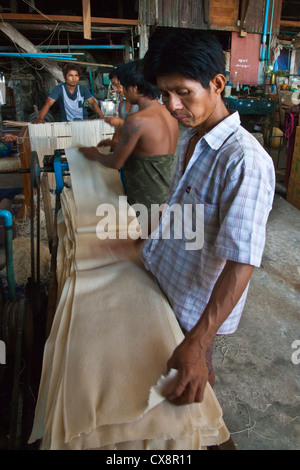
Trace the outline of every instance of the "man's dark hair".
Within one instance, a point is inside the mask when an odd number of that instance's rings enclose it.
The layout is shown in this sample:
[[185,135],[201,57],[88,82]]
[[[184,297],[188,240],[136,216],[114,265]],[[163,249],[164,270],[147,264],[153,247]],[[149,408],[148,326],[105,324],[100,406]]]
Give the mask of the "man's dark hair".
[[203,87],[207,89],[210,87],[210,81],[219,73],[225,75],[226,71],[226,64],[225,55],[221,45],[215,36],[208,32],[203,32],[191,30],[174,30],[172,31],[157,31],[149,40],[149,48],[143,60],[144,64],[144,74],[146,79],[152,83],[156,84],[156,78],[160,75],[164,76],[174,74],[179,74],[183,76],[200,82]]
[[159,93],[157,89],[156,84],[152,83],[145,79],[143,71],[143,61],[140,59],[123,64],[119,65],[117,69],[117,75],[119,79],[122,86],[126,89],[132,86],[136,86],[139,93],[150,98],[151,99],[155,99],[159,98]]
[[81,69],[79,65],[74,63],[68,63],[64,65],[62,69],[64,77],[72,70],[73,70],[77,71],[79,76],[81,75]]
[[111,81],[114,77],[118,78],[118,74],[117,69],[116,67],[114,70],[109,73],[109,78]]

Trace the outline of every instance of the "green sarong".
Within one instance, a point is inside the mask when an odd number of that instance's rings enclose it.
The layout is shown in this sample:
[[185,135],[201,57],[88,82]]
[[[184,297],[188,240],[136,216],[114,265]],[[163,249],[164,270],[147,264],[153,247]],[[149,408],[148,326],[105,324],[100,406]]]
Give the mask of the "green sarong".
[[166,200],[174,172],[174,155],[170,154],[165,155],[149,156],[144,157],[133,155],[131,155],[124,165],[124,172],[127,200],[130,205],[137,204],[144,204],[150,213],[151,204],[163,204]]

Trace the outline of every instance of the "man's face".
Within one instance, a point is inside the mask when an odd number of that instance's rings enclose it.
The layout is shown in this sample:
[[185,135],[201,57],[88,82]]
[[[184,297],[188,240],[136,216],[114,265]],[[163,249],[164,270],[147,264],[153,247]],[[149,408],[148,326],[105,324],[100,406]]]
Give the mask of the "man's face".
[[114,92],[119,94],[120,96],[124,96],[123,92],[123,88],[119,81],[115,76],[113,79],[112,77],[111,83]]
[[80,78],[78,72],[74,70],[70,70],[65,77],[66,84],[70,86],[75,87],[78,83]]
[[124,96],[129,103],[133,104],[137,104],[138,95],[137,88],[136,86],[130,86],[127,88],[124,87]]
[[196,127],[210,121],[216,108],[219,94],[214,93],[215,88],[211,80],[210,89],[206,89],[197,81],[185,77],[179,74],[165,76],[157,76],[157,86],[162,95],[162,100],[169,112],[185,127]]

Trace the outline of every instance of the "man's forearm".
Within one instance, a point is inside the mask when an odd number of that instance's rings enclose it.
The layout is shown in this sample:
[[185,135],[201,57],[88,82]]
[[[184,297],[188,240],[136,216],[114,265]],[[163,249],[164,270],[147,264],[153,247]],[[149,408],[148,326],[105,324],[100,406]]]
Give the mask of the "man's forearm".
[[94,99],[90,101],[91,106],[96,114],[101,118],[105,117],[104,116],[102,112],[95,99]]
[[49,106],[43,106],[40,111],[37,118],[38,121],[43,120],[47,113],[49,108],[47,107]]
[[247,285],[253,272],[253,266],[227,261],[225,266],[215,285],[208,303],[197,324],[186,335],[183,341],[177,346],[168,362],[168,369],[173,368],[178,370],[178,375],[176,381],[163,392],[165,397],[176,405],[180,405],[202,401],[205,388],[208,378],[208,374],[205,357],[206,350],[216,335],[220,327],[228,317],[239,300]]
[[37,119],[37,121],[43,121],[50,108],[50,105],[49,104],[45,104],[41,109],[39,112]]
[[231,261],[227,261],[225,266],[215,285],[207,306],[200,319],[193,329],[188,334],[189,338],[198,342],[200,348],[206,350],[216,335],[220,327],[228,317],[239,300],[242,294],[246,288],[254,270],[254,266]]

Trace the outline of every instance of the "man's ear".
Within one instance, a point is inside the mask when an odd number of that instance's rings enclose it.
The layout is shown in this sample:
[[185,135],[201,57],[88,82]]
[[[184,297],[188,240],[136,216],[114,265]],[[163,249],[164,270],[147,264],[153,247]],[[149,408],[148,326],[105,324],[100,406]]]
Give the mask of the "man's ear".
[[218,94],[221,94],[225,87],[226,83],[226,79],[224,75],[222,74],[217,74],[211,81],[212,85],[212,89]]

